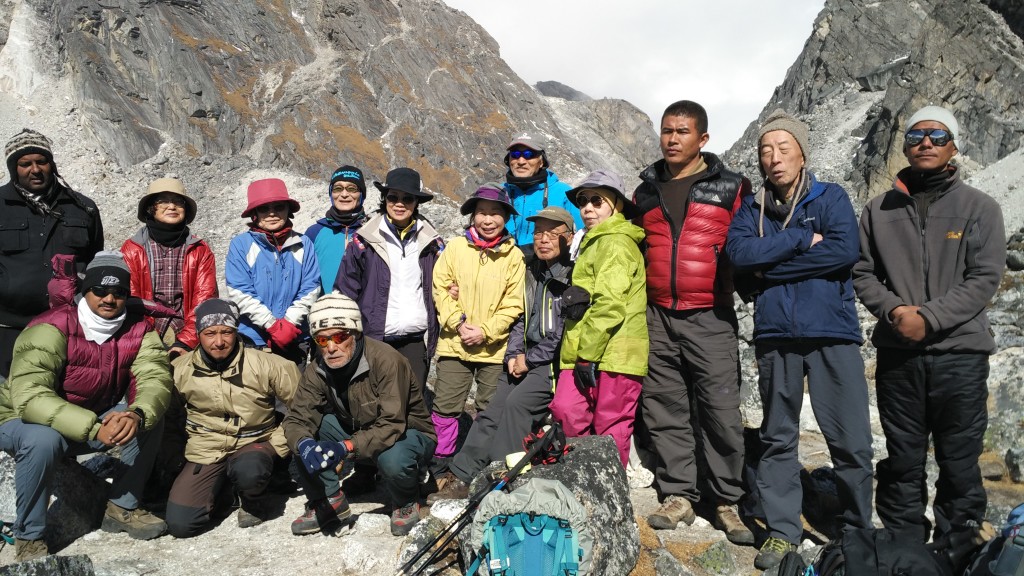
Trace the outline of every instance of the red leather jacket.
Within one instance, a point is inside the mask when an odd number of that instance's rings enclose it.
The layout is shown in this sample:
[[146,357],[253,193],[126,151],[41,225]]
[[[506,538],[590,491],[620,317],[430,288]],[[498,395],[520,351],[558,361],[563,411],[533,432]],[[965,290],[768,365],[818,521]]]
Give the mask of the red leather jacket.
[[[212,251],[206,242],[191,235],[187,241],[182,273],[182,285],[183,295],[182,310],[184,325],[177,337],[178,342],[194,349],[198,343],[198,338],[195,328],[195,307],[207,299],[218,297],[218,292],[215,260]],[[149,300],[153,299],[153,287],[148,255],[145,247],[149,240],[148,231],[144,226],[131,238],[125,241],[121,249],[131,273],[131,294],[138,297]]]
[[733,306],[732,268],[725,254],[724,247],[730,224],[741,204],[743,195],[750,193],[751,185],[745,177],[727,170],[716,155],[705,152],[701,154],[707,166],[707,175],[692,186],[686,205],[686,214],[679,229],[674,229],[665,209],[660,184],[670,178],[663,159],[644,169],[640,176],[642,182],[635,191],[633,199],[642,214],[634,221],[646,231],[647,294],[649,302],[673,310],[686,310]]

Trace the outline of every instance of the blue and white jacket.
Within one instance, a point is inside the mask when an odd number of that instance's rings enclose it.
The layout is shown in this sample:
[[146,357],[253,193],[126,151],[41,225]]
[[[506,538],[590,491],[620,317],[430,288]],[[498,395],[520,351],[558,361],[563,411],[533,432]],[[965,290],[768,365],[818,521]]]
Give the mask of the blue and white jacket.
[[329,293],[333,288],[346,248],[360,228],[366,221],[365,217],[358,220],[350,225],[345,225],[325,217],[318,220],[303,234],[312,241],[320,272],[322,293]]
[[305,236],[292,232],[284,242],[279,252],[261,232],[248,231],[233,238],[230,243],[225,266],[227,296],[239,306],[241,314],[239,333],[250,339],[258,346],[267,346],[267,329],[278,319],[283,317],[306,333],[306,319],[312,304],[320,296],[320,272],[312,242]]
[[583,223],[579,210],[567,197],[567,192],[572,188],[567,184],[560,181],[554,172],[547,170],[547,178],[545,182],[536,184],[526,189],[521,188],[517,185],[505,182],[504,186],[518,214],[510,217],[506,227],[509,232],[515,239],[518,246],[532,246],[533,240],[534,223],[526,220],[527,217],[534,215],[545,207],[544,200],[546,192],[547,198],[547,206],[563,207],[573,216],[577,230],[583,229]]
[[[788,225],[764,212],[761,205],[767,192],[764,187],[756,194],[746,196],[729,229],[726,251],[737,272],[760,272],[760,289],[755,296],[754,339],[834,339],[862,343],[862,337],[857,315],[851,272],[859,257],[859,235],[858,222],[847,192],[837,184],[817,181],[808,171],[809,191],[797,204]],[[811,242],[814,233],[822,234],[823,240],[811,247]]]

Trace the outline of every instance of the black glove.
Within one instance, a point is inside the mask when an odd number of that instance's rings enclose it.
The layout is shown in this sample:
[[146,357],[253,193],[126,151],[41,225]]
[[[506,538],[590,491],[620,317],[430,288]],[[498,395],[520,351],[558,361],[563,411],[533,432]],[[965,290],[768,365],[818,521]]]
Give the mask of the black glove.
[[311,438],[304,438],[297,444],[297,453],[310,474],[317,474],[328,469],[334,469],[338,463],[344,459],[348,451],[344,443],[329,441],[316,441]]
[[577,360],[575,364],[574,371],[575,380],[580,387],[585,389],[596,387],[598,367],[597,363],[593,363],[585,360]]
[[588,291],[578,286],[571,286],[563,292],[561,299],[561,314],[566,320],[579,321],[584,315],[590,304],[591,295]]

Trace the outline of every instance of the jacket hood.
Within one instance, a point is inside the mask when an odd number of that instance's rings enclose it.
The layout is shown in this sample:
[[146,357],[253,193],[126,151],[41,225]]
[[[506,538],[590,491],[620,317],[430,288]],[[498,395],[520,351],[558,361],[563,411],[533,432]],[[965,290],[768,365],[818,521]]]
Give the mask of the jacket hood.
[[[385,217],[385,213],[379,213],[368,219],[359,229],[356,236],[387,261],[386,240],[381,232],[380,227]],[[421,251],[440,238],[439,234],[429,221],[419,216],[416,220],[416,238]]]

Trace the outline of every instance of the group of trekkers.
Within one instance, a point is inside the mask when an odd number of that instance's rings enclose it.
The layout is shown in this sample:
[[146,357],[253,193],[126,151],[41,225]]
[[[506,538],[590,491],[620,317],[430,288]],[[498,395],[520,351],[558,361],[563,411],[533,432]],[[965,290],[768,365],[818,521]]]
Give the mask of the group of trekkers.
[[[418,209],[432,198],[415,170],[401,166],[374,183],[381,203],[368,215],[366,178],[357,166],[341,166],[329,177],[327,213],[302,235],[292,225],[300,206],[281,179],[260,179],[247,186],[246,231],[232,238],[224,266],[225,294],[219,295],[216,260],[208,244],[189,230],[198,208],[179,179],[155,179],[137,204],[141,228],[115,252],[105,250],[98,207],[60,177],[48,138],[28,129],[4,147],[11,178],[0,197],[0,447],[16,458],[17,519],[12,526],[19,561],[46,555],[46,510],[59,458],[119,447],[122,469],[113,482],[101,528],[139,538],[195,536],[236,504],[238,526],[252,527],[274,516],[267,497],[286,460],[308,503],[291,530],[303,535],[332,528],[352,515],[347,495],[379,485],[390,501],[392,534],[404,535],[418,522],[424,486],[437,485],[426,501],[467,497],[470,482],[489,463],[521,450],[523,438],[551,415],[570,436],[609,435],[625,468],[634,442],[655,454],[654,483],[661,505],[645,519],[657,530],[693,523],[698,506],[732,543],[760,546],[754,566],[767,570],[801,542],[800,413],[805,386],[834,463],[842,529],[871,528],[873,476],[877,475],[875,506],[884,526],[924,541],[981,521],[987,505],[978,465],[986,423],[988,356],[996,350],[984,308],[999,284],[1005,259],[1004,232],[999,204],[965,183],[951,159],[961,147],[960,127],[949,109],[925,105],[906,121],[902,147],[910,165],[898,174],[892,190],[869,201],[858,222],[848,194],[840,185],[817,180],[808,167],[812,157],[807,124],[779,109],[766,117],[758,132],[759,188],[706,151],[709,118],[701,105],[684,99],[667,107],[660,122],[661,159],[644,169],[632,194],[617,173],[597,169],[572,188],[552,172],[548,143],[536,132],[516,136],[505,150],[505,182],[484,182],[462,205],[465,233],[445,241]],[[763,412],[755,490],[764,529],[758,539],[736,507],[746,495],[735,292],[754,305],[754,340]],[[874,472],[868,399],[855,294],[878,320],[871,339],[879,351],[874,380],[888,454]],[[157,456],[176,472],[162,519],[142,509],[143,491]],[[939,468],[932,526],[927,519],[926,456],[931,436]],[[436,358],[436,380],[428,387],[428,369]]]

